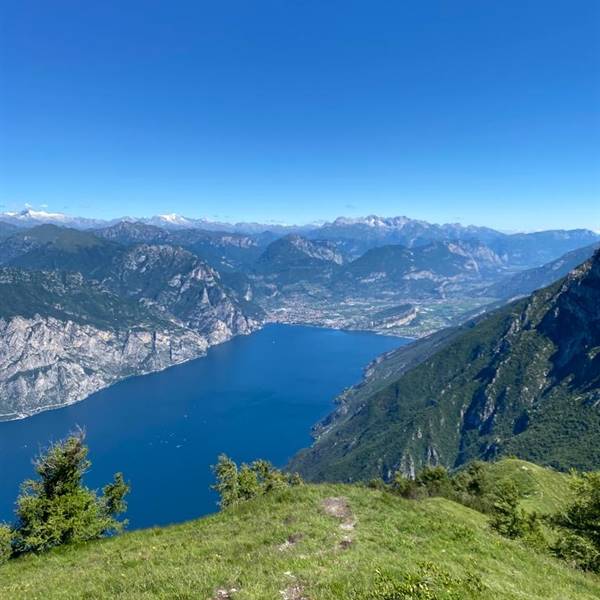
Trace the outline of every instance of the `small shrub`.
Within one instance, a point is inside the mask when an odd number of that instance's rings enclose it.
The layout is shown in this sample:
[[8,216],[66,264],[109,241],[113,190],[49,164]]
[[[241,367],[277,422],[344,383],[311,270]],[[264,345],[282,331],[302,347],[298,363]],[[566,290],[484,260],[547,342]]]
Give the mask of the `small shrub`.
[[469,572],[463,577],[454,577],[432,562],[425,562],[418,565],[418,571],[404,574],[401,578],[389,576],[376,569],[376,579],[374,588],[367,593],[355,593],[352,599],[361,600],[463,600],[480,598],[485,588],[479,576]]
[[382,491],[388,488],[386,484],[383,480],[382,478],[373,478],[367,482],[367,486],[368,488]]
[[213,467],[217,482],[212,486],[218,493],[220,497],[219,505],[222,509],[250,499],[260,495],[283,490],[293,486],[303,485],[303,481],[298,473],[289,474],[277,469],[270,462],[263,460],[257,460],[250,464],[243,464],[238,468],[237,464],[227,456],[223,454],[218,457],[217,465]]
[[450,490],[450,478],[447,469],[442,466],[436,466],[434,467],[425,467],[418,473],[415,479],[417,485],[423,487],[429,496],[438,496],[447,494]]
[[243,464],[240,468],[237,475],[238,481],[239,500],[248,500],[260,494],[261,492],[261,488],[256,471],[252,469],[249,465]]
[[218,458],[217,465],[213,466],[213,471],[217,481],[213,488],[219,494],[220,498],[219,505],[222,509],[234,505],[239,502],[240,498],[238,471],[236,463],[223,453]]
[[424,496],[423,490],[418,486],[415,480],[405,477],[402,472],[398,471],[395,474],[391,487],[392,490],[404,498],[412,499],[416,499]]
[[302,478],[299,473],[295,472],[293,473],[288,475],[288,479],[290,487],[291,486],[297,486],[302,485],[304,484],[304,480]]
[[481,497],[490,492],[490,485],[488,471],[484,462],[476,460],[472,462],[465,468],[461,470],[452,477],[452,485],[455,491],[463,494],[477,497]]
[[596,573],[600,572],[600,553],[591,541],[582,536],[571,533],[562,533],[552,547],[553,553],[558,557],[568,562],[571,566]]
[[6,524],[0,523],[0,565],[6,562],[11,556],[13,552],[13,532],[11,528]]

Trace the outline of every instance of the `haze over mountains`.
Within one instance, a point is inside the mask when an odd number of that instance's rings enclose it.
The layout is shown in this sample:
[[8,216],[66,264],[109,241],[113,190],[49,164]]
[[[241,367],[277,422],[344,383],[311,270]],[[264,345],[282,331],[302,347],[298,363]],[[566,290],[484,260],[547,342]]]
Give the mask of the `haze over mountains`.
[[592,254],[600,236],[590,230],[554,231],[510,235],[483,227],[432,224],[404,217],[384,218],[372,216],[359,219],[340,218],[318,226],[293,227],[241,223],[232,225],[167,215],[138,220],[120,219],[110,222],[29,210],[0,214],[0,264],[4,294],[0,299],[0,319],[4,333],[4,363],[0,371],[2,418],[24,416],[48,407],[75,401],[125,376],[160,369],[202,354],[208,346],[251,331],[267,322],[298,323],[420,337],[465,320],[509,298],[527,294],[558,279]]

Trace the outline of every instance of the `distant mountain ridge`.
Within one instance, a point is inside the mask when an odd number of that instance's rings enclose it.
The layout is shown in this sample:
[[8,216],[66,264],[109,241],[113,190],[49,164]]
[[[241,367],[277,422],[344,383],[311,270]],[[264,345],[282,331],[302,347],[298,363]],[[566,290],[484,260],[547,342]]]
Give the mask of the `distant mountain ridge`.
[[312,224],[299,226],[274,223],[270,224],[265,224],[249,222],[233,223],[216,221],[205,218],[195,218],[187,217],[173,213],[144,217],[133,217],[127,216],[110,219],[88,218],[27,208],[21,211],[14,211],[0,212],[0,222],[18,227],[31,227],[42,224],[55,224],[80,229],[94,229],[106,227],[124,222],[145,224],[169,230],[190,229],[203,229],[209,231],[225,231],[235,233],[261,233],[268,231],[283,234],[291,232],[299,232],[314,228]]
[[[341,216],[330,222],[293,225],[274,223],[241,222],[233,223],[202,218],[193,218],[173,213],[144,217],[133,217],[127,216],[110,219],[86,218],[28,208],[21,211],[0,212],[0,222],[20,227],[30,227],[41,224],[49,223],[81,229],[103,228],[123,222],[140,223],[169,230],[188,229],[201,229],[234,233],[257,234],[269,231],[279,235],[294,233],[311,236],[317,236],[323,239],[339,239],[356,238],[383,239],[387,243],[400,243],[410,247],[428,241],[448,239],[477,239],[487,243],[499,239],[536,237],[550,232],[540,232],[507,234],[488,227],[471,225],[463,225],[459,223],[435,224],[405,216],[383,217],[375,215],[353,218]],[[600,234],[589,229],[555,230],[561,236],[583,235],[590,238],[590,243],[600,238]]]
[[573,250],[550,262],[538,267],[519,272],[503,279],[483,290],[482,294],[504,299],[509,299],[527,295],[536,290],[549,285],[555,281],[565,276],[572,270],[590,258],[600,246],[600,243],[598,243]]

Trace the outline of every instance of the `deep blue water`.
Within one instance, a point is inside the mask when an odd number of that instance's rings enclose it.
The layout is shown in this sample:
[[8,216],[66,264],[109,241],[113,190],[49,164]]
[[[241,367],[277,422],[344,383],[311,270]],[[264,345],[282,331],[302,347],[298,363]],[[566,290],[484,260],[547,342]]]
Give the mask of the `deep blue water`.
[[404,344],[405,340],[368,333],[348,332],[297,326],[271,325],[254,334],[211,348],[207,356],[162,372],[126,380],[71,406],[43,413],[24,420],[0,423],[0,520],[12,521],[14,504],[20,482],[33,475],[31,459],[52,440],[61,439],[78,425],[85,428],[93,466],[87,477],[88,486],[101,487],[119,469],[133,485],[127,515],[131,529],[182,521],[216,510],[216,496],[208,489],[213,481],[210,466],[223,451],[239,462],[265,458],[282,467],[295,452],[311,442],[310,427],[333,409],[332,400],[343,388],[360,380],[363,367],[378,354]]

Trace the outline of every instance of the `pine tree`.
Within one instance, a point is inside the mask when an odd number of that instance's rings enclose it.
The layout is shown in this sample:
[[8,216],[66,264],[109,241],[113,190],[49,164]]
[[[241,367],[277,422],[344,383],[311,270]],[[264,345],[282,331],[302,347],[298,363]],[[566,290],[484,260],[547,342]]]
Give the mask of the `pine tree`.
[[84,433],[80,431],[53,445],[35,461],[35,470],[40,478],[24,482],[21,494],[17,501],[17,525],[15,529],[14,545],[17,552],[42,551],[62,544],[85,541],[121,531],[125,524],[115,518],[126,509],[124,498],[130,489],[120,473],[115,476],[115,481],[104,488],[105,495],[101,497],[83,485],[83,477],[91,464],[87,457],[88,449],[84,443]]

